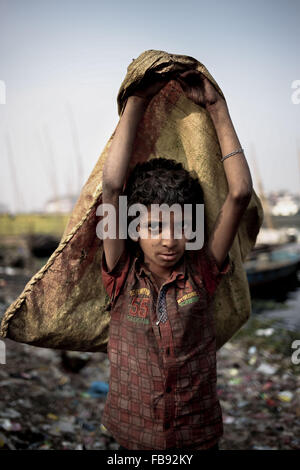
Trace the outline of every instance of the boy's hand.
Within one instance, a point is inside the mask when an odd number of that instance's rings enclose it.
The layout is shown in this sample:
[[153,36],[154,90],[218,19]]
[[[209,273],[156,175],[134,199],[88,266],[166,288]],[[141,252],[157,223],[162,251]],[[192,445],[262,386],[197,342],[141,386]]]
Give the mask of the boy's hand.
[[177,76],[177,80],[180,84],[187,97],[193,101],[196,104],[203,107],[210,112],[220,105],[226,104],[225,100],[218,92],[208,79],[200,72],[195,70],[189,70]]
[[151,100],[172,78],[171,77],[167,78],[157,78],[154,76],[146,78],[145,78],[141,83],[139,87],[133,92],[131,96],[137,96],[141,98],[147,102],[147,103],[151,101]]

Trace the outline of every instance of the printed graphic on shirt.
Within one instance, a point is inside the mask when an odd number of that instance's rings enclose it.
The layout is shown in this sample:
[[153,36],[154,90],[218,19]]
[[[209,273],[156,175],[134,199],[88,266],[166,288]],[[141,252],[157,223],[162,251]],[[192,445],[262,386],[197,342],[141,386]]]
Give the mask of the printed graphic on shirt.
[[138,323],[149,324],[149,319],[150,297],[150,290],[147,288],[141,288],[139,289],[134,289],[129,291],[130,296],[129,305],[129,310],[127,315],[127,319],[134,322]]
[[197,293],[193,288],[193,287],[189,281],[187,281],[184,289],[180,289],[177,298],[177,302],[179,306],[180,307],[188,304],[193,303],[199,300],[199,297]]

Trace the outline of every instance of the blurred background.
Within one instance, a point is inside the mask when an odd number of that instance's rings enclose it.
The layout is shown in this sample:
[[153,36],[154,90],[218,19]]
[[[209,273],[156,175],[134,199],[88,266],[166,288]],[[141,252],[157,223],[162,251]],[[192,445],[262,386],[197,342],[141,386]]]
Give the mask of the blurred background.
[[[300,108],[299,26],[300,2],[295,0],[237,1],[152,1],[147,4],[135,1],[42,1],[0,0],[0,317],[22,291],[28,281],[46,262],[57,246],[69,216],[82,188],[118,121],[116,97],[128,65],[144,50],[155,49],[192,56],[204,64],[225,93],[231,116],[251,170],[255,190],[263,204],[265,218],[255,246],[245,263],[252,301],[252,316],[246,325],[218,353],[218,392],[223,411],[224,433],[220,447],[224,449],[300,449],[300,383],[295,341],[300,340],[300,140],[299,136]],[[6,340],[6,364],[0,363],[0,383],[2,400],[0,404],[0,449],[96,449],[117,448],[114,440],[101,425],[101,411],[104,405],[109,375],[109,364],[105,354],[73,353],[33,347]]]

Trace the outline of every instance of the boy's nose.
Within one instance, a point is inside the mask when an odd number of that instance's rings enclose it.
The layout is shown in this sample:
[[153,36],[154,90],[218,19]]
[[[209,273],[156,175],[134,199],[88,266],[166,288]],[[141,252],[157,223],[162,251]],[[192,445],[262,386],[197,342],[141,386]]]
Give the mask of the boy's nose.
[[169,241],[167,242],[162,244],[163,248],[167,251],[167,253],[173,254],[173,252],[175,252],[177,247],[176,243],[174,243]]
[[178,241],[178,239],[174,238],[174,232],[171,231],[170,236],[167,238],[163,238],[162,241],[163,246],[170,248],[175,247],[177,245]]

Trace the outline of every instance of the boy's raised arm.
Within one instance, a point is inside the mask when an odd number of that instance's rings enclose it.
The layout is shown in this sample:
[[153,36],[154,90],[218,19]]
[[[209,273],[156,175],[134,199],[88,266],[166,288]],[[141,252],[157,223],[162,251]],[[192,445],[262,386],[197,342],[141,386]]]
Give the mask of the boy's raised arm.
[[148,103],[147,99],[137,96],[130,96],[127,101],[123,114],[120,118],[111,144],[108,153],[103,169],[103,198],[106,192],[110,192],[121,193],[127,172],[129,163],[132,153],[137,128],[141,118],[143,115]]
[[[227,178],[228,186],[228,194],[218,215],[213,229],[208,241],[208,245],[217,262],[220,269],[229,251],[238,230],[241,219],[249,203],[252,196],[252,180],[247,161],[243,153],[239,153],[227,158],[223,162],[224,170]],[[209,111],[217,133],[223,156],[242,148],[233,125],[226,103],[222,99],[215,107],[210,109]]]
[[107,267],[110,272],[113,268],[123,252],[125,247],[125,239],[118,239],[119,227],[119,220],[118,216],[119,210],[119,197],[122,192],[132,152],[137,129],[139,123],[149,102],[156,93],[166,84],[166,80],[157,80],[149,84],[144,85],[133,95],[128,98],[123,114],[121,116],[118,124],[103,167],[102,186],[102,202],[111,204],[115,207],[116,219],[116,238],[107,238],[103,239],[103,246]]
[[[223,160],[224,170],[227,178],[228,186],[228,193],[225,201],[218,215],[213,229],[208,241],[208,246],[217,263],[219,269],[221,269],[236,235],[242,217],[249,203],[252,196],[252,180],[249,168],[245,157],[243,153],[239,153]],[[187,96],[197,104],[207,109],[214,124],[223,156],[242,148],[233,125],[226,102],[217,91],[207,78],[203,76],[200,72],[188,71],[180,75],[179,81]]]
[[108,203],[113,205],[115,209],[116,219],[116,238],[103,238],[103,247],[108,271],[112,270],[125,248],[125,240],[118,237],[119,229],[119,197],[122,191],[130,160],[132,153],[133,145],[138,125],[147,105],[147,100],[136,96],[130,96],[127,101],[124,111],[119,121],[103,167],[102,190],[103,190],[102,199],[103,203]]
[[[252,190],[252,180],[247,161],[243,153],[239,153],[223,160],[224,170],[227,178],[229,193],[236,199],[251,198]],[[239,140],[232,122],[226,102],[222,99],[209,108],[207,108],[214,124],[223,156],[227,155],[234,151],[239,149],[242,147]]]

